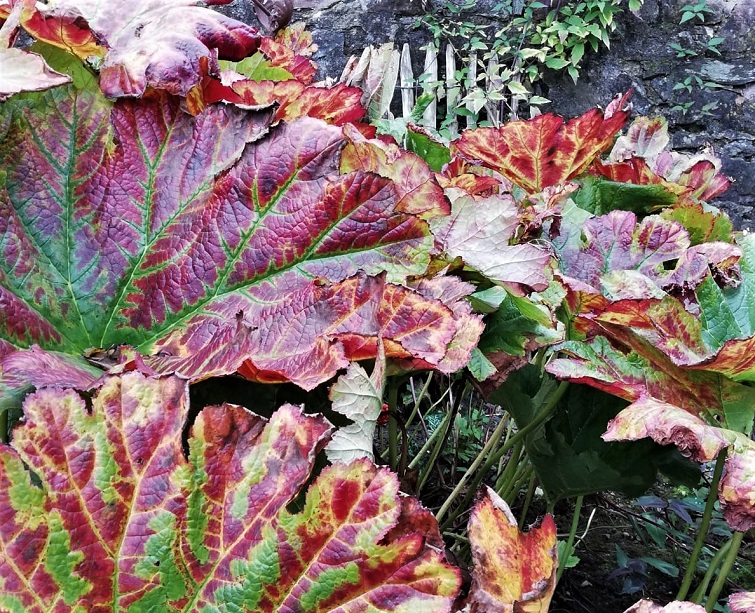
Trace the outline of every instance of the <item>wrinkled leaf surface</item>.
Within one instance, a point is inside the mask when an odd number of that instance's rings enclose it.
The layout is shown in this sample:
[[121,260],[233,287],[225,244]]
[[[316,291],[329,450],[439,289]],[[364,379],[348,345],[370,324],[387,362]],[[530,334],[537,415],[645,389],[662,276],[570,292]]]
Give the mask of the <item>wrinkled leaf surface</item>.
[[646,397],[626,408],[611,422],[603,438],[610,441],[633,440],[649,437],[661,444],[674,444],[686,455],[699,462],[708,462],[714,460],[722,449],[728,448],[724,474],[719,485],[719,494],[725,519],[735,530],[746,531],[755,526],[755,443],[748,437],[740,433],[710,425],[698,416],[690,414],[677,406]]
[[477,162],[500,173],[505,177],[531,194],[568,180],[584,171],[598,155],[612,144],[614,136],[625,124],[629,111],[621,108],[609,116],[597,108],[567,122],[557,115],[547,113],[531,119],[510,122],[499,128],[480,128],[464,131],[461,137],[452,144],[452,153],[458,152],[468,160]]
[[[437,523],[425,535],[424,518],[413,528],[409,514],[402,512],[396,476],[365,461],[325,468],[310,487],[300,511],[292,512],[286,508],[309,478],[315,455],[325,442],[331,427],[321,416],[307,416],[291,405],[282,406],[268,422],[241,407],[229,405],[207,407],[199,414],[188,440],[188,462],[182,452],[182,433],[188,407],[186,383],[175,377],[149,378],[137,372],[109,378],[94,395],[90,408],[76,391],[40,390],[25,402],[26,421],[14,431],[13,446],[0,449],[0,571],[3,607],[32,612],[72,611],[78,606],[90,611],[300,610],[317,611],[447,611],[459,587],[458,576],[425,541],[437,539]],[[24,462],[40,481],[33,482]]]
[[[0,120],[10,126],[0,144],[0,231],[5,237],[0,264],[0,298],[5,313],[0,338],[17,347],[39,346],[71,353],[126,343],[154,356],[153,366],[196,378],[235,371],[246,358],[262,380],[291,380],[310,388],[346,366],[358,336],[365,347],[383,335],[388,355],[418,359],[437,366],[458,336],[457,316],[470,320],[469,308],[368,276],[383,273],[394,282],[425,271],[433,241],[424,218],[446,213],[446,201],[423,199],[419,204],[389,177],[393,167],[378,156],[369,170],[341,170],[341,150],[350,143],[340,128],[309,118],[269,130],[270,115],[230,107],[211,107],[195,118],[181,112],[178,101],[157,93],[141,101],[108,103],[95,87],[69,87],[9,100],[0,111]],[[463,363],[477,340],[470,337],[464,346],[454,345]],[[53,106],[59,111],[51,118],[45,110]]]
[[170,0],[156,4],[148,0],[136,0],[124,4],[98,0],[59,0],[49,4],[38,4],[34,10],[27,11],[22,20],[23,27],[36,38],[71,51],[83,59],[91,56],[104,57],[101,68],[101,87],[108,97],[137,96],[143,94],[147,86],[165,90],[185,96],[201,77],[200,58],[209,59],[215,48],[222,59],[241,59],[256,50],[261,39],[253,28],[203,6],[194,0]]

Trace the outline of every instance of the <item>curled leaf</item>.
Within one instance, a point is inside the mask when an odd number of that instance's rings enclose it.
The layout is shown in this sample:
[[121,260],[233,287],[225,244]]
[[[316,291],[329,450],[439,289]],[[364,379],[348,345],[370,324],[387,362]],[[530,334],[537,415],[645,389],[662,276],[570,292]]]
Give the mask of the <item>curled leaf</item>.
[[70,51],[84,59],[90,56],[103,57],[99,83],[108,97],[141,96],[148,86],[185,96],[201,79],[200,58],[210,59],[216,53],[222,59],[241,59],[256,50],[261,38],[251,27],[202,6],[195,0],[170,0],[156,4],[147,0],[137,0],[124,4],[98,0],[59,0],[53,3],[39,4],[22,19],[22,26],[36,38]]
[[479,271],[491,280],[520,292],[515,289],[521,287],[537,291],[545,289],[549,283],[548,270],[551,259],[551,252],[530,243],[516,244],[515,233],[521,226],[518,210],[512,198],[508,195],[490,197],[480,200],[467,195],[453,200],[451,215],[437,220],[431,226],[436,238],[450,259],[459,257],[469,266]]
[[546,613],[555,587],[557,566],[556,527],[552,516],[546,515],[541,525],[524,534],[519,533],[516,521],[505,502],[489,488],[485,492],[472,511],[468,527],[474,564],[472,585],[468,601],[471,613],[513,613],[517,611],[530,611],[534,613]]
[[742,593],[732,594],[729,598],[729,606],[733,613],[749,613],[755,609],[755,592],[740,592]]
[[6,21],[0,23],[0,102],[4,100],[11,95],[22,92],[43,90],[70,82],[71,77],[59,73],[48,66],[42,57],[37,54],[13,47],[11,42],[17,29],[22,10],[34,5],[33,1],[17,1],[12,11],[8,5]]
[[373,441],[376,426],[383,409],[382,399],[385,382],[385,361],[384,352],[380,349],[372,374],[368,376],[363,367],[356,363],[351,363],[345,373],[339,377],[330,390],[330,398],[332,402],[332,409],[348,418],[352,423],[338,429],[334,432],[325,452],[331,462],[340,461],[347,463],[359,458],[366,458],[374,462]]
[[645,397],[626,408],[612,421],[603,437],[606,441],[634,440],[649,437],[661,444],[675,444],[681,452],[699,462],[708,462],[716,459],[722,449],[727,448],[728,454],[725,463],[725,471],[719,485],[719,494],[725,519],[735,530],[746,531],[755,526],[755,443],[743,434],[714,426],[674,405]]

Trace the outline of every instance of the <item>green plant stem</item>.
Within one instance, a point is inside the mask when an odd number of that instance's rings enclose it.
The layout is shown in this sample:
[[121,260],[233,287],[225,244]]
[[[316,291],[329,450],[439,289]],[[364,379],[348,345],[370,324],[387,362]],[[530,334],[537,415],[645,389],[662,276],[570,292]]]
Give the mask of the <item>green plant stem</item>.
[[[398,425],[395,417],[388,420],[388,462],[391,470],[396,471],[398,462]],[[397,408],[398,388],[397,382],[391,381],[388,387],[388,392],[387,396],[389,411],[394,414]]]
[[730,541],[730,546],[716,579],[708,595],[705,608],[707,613],[712,613],[736,559],[744,536],[744,532],[735,532]]
[[675,600],[681,601],[685,600],[687,596],[695,574],[699,557],[705,542],[705,538],[708,533],[713,511],[718,492],[718,486],[723,470],[727,454],[727,448],[724,448],[718,455],[715,466],[709,493],[699,529],[688,563],[682,583]]
[[408,466],[409,470],[417,467],[425,454],[430,448],[443,431],[448,418],[448,413],[433,432],[418,453],[411,461]]
[[[435,445],[428,460],[422,470],[417,482],[417,494],[418,496],[430,474],[435,467],[435,463],[441,451],[444,444],[445,434],[448,430],[452,422],[452,413],[449,412],[428,441],[427,447],[431,440],[435,440]],[[410,468],[413,466],[410,463]],[[422,457],[418,455],[418,458]]]
[[508,424],[508,420],[501,420],[488,441],[459,481],[455,488],[443,504],[436,517],[439,522],[448,510],[450,506],[464,488],[467,482],[479,467],[483,464],[485,456],[498,444],[505,431]]
[[557,583],[559,582],[566,567],[566,565],[571,554],[579,522],[584,495],[579,495],[576,500],[571,526],[566,546],[564,550],[564,554],[560,560],[557,573]]
[[418,495],[429,476],[430,472],[434,469],[437,458],[446,443],[460,405],[463,392],[456,397],[451,410],[438,428],[440,430],[444,422],[443,436],[436,441],[436,444],[418,482],[417,489]]
[[[455,511],[451,513],[445,523],[445,525],[451,525],[461,512],[469,508],[469,504],[476,491],[478,490],[480,483],[493,465],[486,463],[481,470],[478,470],[461,503],[457,507]],[[502,421],[507,421],[507,435],[505,440],[508,440],[511,428],[511,420],[507,413],[506,418],[502,418]]]
[[702,601],[712,578],[726,556],[731,546],[731,538],[718,550],[711,560],[705,575],[701,583],[695,591],[689,601],[696,604],[700,604]]
[[8,411],[6,410],[4,411],[0,411],[0,442],[7,444],[9,440],[8,425]]
[[414,406],[411,413],[406,421],[405,425],[408,430],[417,414],[422,401],[427,394],[428,390],[433,378],[434,372],[430,371],[424,385],[416,399]]
[[[513,506],[514,501],[524,486],[530,479],[534,472],[534,470],[528,461],[523,461],[521,470],[517,471],[515,480],[513,482],[507,489],[502,497],[506,501],[509,506]],[[526,458],[526,453],[524,457]]]
[[[562,381],[559,386],[548,401],[544,404],[541,410],[533,420],[509,439],[501,448],[486,461],[482,470],[485,472],[496,463],[516,444],[520,441],[524,441],[525,437],[538,427],[550,416],[565,393],[569,385],[568,381]],[[465,483],[465,478],[472,468],[470,467],[452,493],[446,500],[438,513],[437,518],[439,522],[443,515],[447,512],[450,505],[459,494]],[[487,444],[476,459],[474,464],[478,464],[489,446]],[[473,468],[476,470],[477,466]]]
[[516,470],[520,459],[524,441],[520,440],[515,443],[513,449],[504,469],[498,477],[495,484],[495,488],[498,493],[505,490],[510,482],[515,479]]
[[533,499],[536,486],[537,477],[533,470],[530,480],[528,488],[520,515],[518,526],[521,531],[524,527],[529,508]]
[[487,471],[491,466],[499,461],[517,442],[522,441],[534,430],[538,427],[550,416],[565,393],[569,385],[569,381],[562,381],[548,402],[544,403],[542,408],[533,421],[510,437],[504,444],[487,462],[483,470]]

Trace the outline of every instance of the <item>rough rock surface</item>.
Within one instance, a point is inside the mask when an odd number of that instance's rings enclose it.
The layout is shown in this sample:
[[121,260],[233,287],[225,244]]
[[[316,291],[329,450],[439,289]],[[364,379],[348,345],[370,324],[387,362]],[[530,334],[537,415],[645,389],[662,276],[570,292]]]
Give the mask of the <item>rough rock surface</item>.
[[[707,0],[711,12],[706,15],[704,23],[696,19],[680,25],[681,7],[691,3],[686,0],[646,0],[639,15],[623,14],[609,51],[604,50],[588,58],[578,83],[574,85],[568,77],[549,75],[541,93],[555,102],[548,109],[568,117],[577,115],[598,104],[604,104],[616,93],[634,87],[633,103],[640,114],[663,114],[669,121],[675,150],[695,151],[709,143],[723,160],[725,173],[735,179],[734,185],[715,203],[728,211],[738,227],[755,229],[755,0]],[[413,26],[424,13],[429,0],[295,0],[295,19],[306,22],[320,48],[315,58],[321,66],[320,76],[338,77],[349,55],[360,53],[366,45],[392,41],[398,45],[408,42],[416,50],[431,38],[429,33]],[[256,23],[249,0],[237,0],[224,10],[249,23]],[[479,0],[476,12],[484,17],[491,17],[494,0]],[[677,43],[697,54],[679,59],[669,43]],[[690,76],[699,76],[704,85],[693,83],[692,91],[678,87]],[[705,49],[711,37],[725,39],[718,47],[720,55]]]

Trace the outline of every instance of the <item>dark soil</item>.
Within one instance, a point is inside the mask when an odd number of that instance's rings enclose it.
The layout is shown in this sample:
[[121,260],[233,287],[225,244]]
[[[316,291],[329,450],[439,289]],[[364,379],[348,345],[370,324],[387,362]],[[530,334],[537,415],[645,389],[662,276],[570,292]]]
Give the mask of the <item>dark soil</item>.
[[[688,557],[682,547],[658,548],[654,543],[643,542],[632,521],[632,502],[621,497],[603,495],[585,498],[578,535],[583,534],[589,515],[596,510],[586,536],[578,545],[575,554],[581,561],[573,568],[567,569],[555,592],[549,613],[622,613],[640,599],[646,598],[664,606],[674,599],[680,587]],[[652,567],[646,567],[644,576],[638,573],[632,574],[637,591],[623,594],[624,576],[611,577],[619,567],[616,556],[617,544],[631,558],[649,556],[663,560],[680,568],[679,578],[673,578]],[[732,573],[726,594],[738,591],[755,589],[755,564],[752,559],[755,552],[755,540],[750,536],[743,544],[736,573]],[[571,508],[556,508],[560,539],[568,535]],[[693,590],[701,579],[699,575],[693,583]]]

